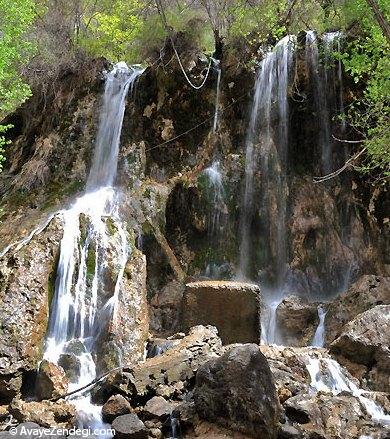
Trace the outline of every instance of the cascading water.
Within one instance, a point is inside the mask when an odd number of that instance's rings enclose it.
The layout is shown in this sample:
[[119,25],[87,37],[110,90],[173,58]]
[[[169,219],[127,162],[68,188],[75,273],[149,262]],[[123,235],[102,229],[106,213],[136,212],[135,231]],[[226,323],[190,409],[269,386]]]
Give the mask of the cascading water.
[[[312,79],[314,94],[314,99],[319,127],[319,144],[321,151],[322,172],[325,174],[332,172],[335,165],[333,162],[333,151],[331,135],[331,118],[332,114],[338,114],[341,118],[341,124],[342,132],[345,128],[344,106],[343,93],[343,72],[341,58],[337,62],[336,68],[334,53],[336,51],[340,52],[342,34],[338,32],[325,33],[322,38],[323,44],[323,61],[320,60],[319,51],[318,38],[314,31],[308,31],[306,34],[306,47],[305,51],[306,65]],[[337,95],[337,82],[339,91]]]
[[364,390],[360,389],[347,377],[342,368],[335,360],[325,358],[321,359],[315,358],[311,358],[309,362],[306,366],[311,378],[311,386],[317,391],[328,392],[337,395],[343,392],[347,392],[358,398],[360,402],[365,409],[367,413],[371,416],[373,420],[381,424],[390,424],[390,415],[386,415],[383,409],[374,401],[364,396]]
[[[249,263],[251,252],[250,244],[251,240],[251,225],[254,212],[254,176],[257,166],[257,156],[260,155],[260,168],[262,175],[262,203],[265,207],[267,219],[266,220],[272,229],[270,217],[272,208],[269,194],[272,183],[276,188],[276,206],[277,212],[275,230],[270,230],[268,235],[274,235],[276,244],[274,259],[277,263],[275,269],[277,282],[280,286],[283,281],[286,259],[286,229],[285,225],[287,189],[286,184],[286,164],[288,137],[288,76],[295,40],[295,36],[286,36],[276,46],[273,51],[268,53],[262,61],[258,73],[255,86],[255,93],[252,105],[250,121],[246,141],[245,188],[240,224],[241,243],[240,248],[239,277],[244,279],[249,277]],[[278,120],[278,133],[273,133],[272,128],[272,118],[276,113]],[[256,152],[256,145],[260,142],[260,150]],[[272,107],[276,100],[277,108]]]
[[216,91],[215,110],[214,115],[213,128],[213,132],[214,134],[217,130],[219,125],[219,110],[220,92],[221,76],[222,72],[220,64],[220,61],[216,59],[213,59],[214,68],[217,74]]
[[316,347],[323,347],[325,342],[325,323],[326,311],[322,306],[318,306],[318,311],[319,323],[316,329],[311,346]]
[[[62,212],[64,228],[56,279],[54,300],[52,304],[44,358],[57,364],[61,363],[64,355],[75,355],[79,373],[71,383],[69,391],[75,390],[91,382],[97,376],[95,357],[97,340],[105,325],[115,318],[117,300],[129,252],[125,227],[119,218],[118,205],[118,196],[113,186],[117,170],[117,163],[126,97],[130,88],[132,90],[142,70],[138,68],[129,69],[124,63],[119,63],[107,75],[94,156],[84,195],[78,198],[71,208]],[[79,422],[82,427],[96,428],[103,425],[99,407],[92,404],[90,396],[78,395],[71,398],[77,410]],[[115,280],[114,285],[107,285],[107,274],[108,258],[113,258]],[[113,227],[116,231],[116,239],[115,252],[110,247],[110,237]]]
[[[261,188],[261,215],[266,226],[267,241],[272,246],[268,263],[273,269],[274,279],[272,291],[265,296],[267,308],[262,317],[262,331],[263,341],[267,343],[275,343],[277,338],[276,333],[276,308],[281,300],[286,270],[287,256],[286,223],[286,212],[288,192],[287,175],[286,169],[288,150],[288,94],[289,72],[296,39],[294,36],[286,36],[276,46],[273,51],[269,52],[262,61],[257,76],[249,126],[246,141],[245,187],[240,222],[240,230],[241,240],[240,251],[239,278],[244,279],[250,277],[250,269],[249,264],[252,252],[251,245],[251,231],[254,212],[254,177],[258,161],[256,157],[260,156]],[[273,130],[274,118],[277,118],[277,130]]]
[[332,145],[330,137],[330,125],[328,104],[327,97],[327,76],[326,71],[320,63],[320,62],[317,34],[313,31],[308,31],[306,34],[306,39],[305,56],[307,68],[313,81],[314,99],[317,112],[317,118],[319,126],[319,144],[321,152],[322,173],[329,174],[332,170]]

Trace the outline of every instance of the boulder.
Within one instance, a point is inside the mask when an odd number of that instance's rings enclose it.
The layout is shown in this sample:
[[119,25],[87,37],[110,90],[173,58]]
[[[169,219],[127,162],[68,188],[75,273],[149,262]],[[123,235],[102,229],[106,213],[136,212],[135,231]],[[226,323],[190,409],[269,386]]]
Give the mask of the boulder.
[[390,305],[379,305],[360,314],[353,320],[344,326],[343,330],[338,338],[331,343],[330,347],[330,351],[341,358],[341,362],[346,358],[345,366],[351,370],[354,363],[364,365],[366,369],[366,373],[362,378],[371,389],[381,391],[390,391],[390,379],[388,371],[390,370]]
[[331,343],[330,350],[335,354],[341,355],[356,363],[370,365],[376,358],[377,354],[383,353],[390,345],[390,305],[380,305],[360,314],[353,320],[344,326],[343,330],[338,338]]
[[114,419],[119,416],[127,414],[132,412],[132,408],[129,402],[126,398],[119,394],[110,397],[107,402],[103,405],[102,410],[102,417],[105,422],[112,423]]
[[266,358],[261,352],[258,346],[254,344],[247,344],[233,347],[220,357],[209,361],[199,368],[196,378],[194,393],[195,404],[200,417],[207,420],[237,431],[266,439],[276,437],[277,427],[281,411],[273,377]]
[[224,344],[241,343],[260,343],[260,288],[256,285],[238,282],[222,281],[202,281],[187,284],[183,299],[183,325],[187,329],[195,325],[213,325],[217,327],[220,336]]
[[62,232],[62,223],[59,217],[54,217],[40,233],[36,233],[28,242],[11,247],[0,259],[0,300],[1,304],[0,321],[0,401],[9,402],[19,393],[22,383],[23,372],[35,370],[38,363],[41,359],[49,315],[49,306],[54,287],[54,279],[57,255]]
[[173,403],[169,402],[164,398],[160,396],[155,396],[149,400],[146,404],[143,409],[144,416],[148,418],[154,418],[158,419],[163,420],[167,419],[171,414],[175,406]]
[[60,355],[58,362],[58,365],[64,370],[67,377],[70,382],[76,383],[80,375],[81,365],[80,358],[73,353],[65,353]]
[[39,399],[44,399],[57,398],[61,396],[66,394],[68,390],[68,380],[64,370],[59,366],[44,359],[40,364],[37,377],[36,385],[36,389],[37,395]]
[[326,319],[326,340],[328,345],[340,335],[344,326],[358,315],[378,305],[383,305],[390,304],[390,277],[386,277],[371,275],[364,275],[351,285],[348,290],[329,304]]
[[222,348],[221,341],[218,336],[216,328],[198,326],[191,329],[188,335],[181,339],[179,344],[161,355],[146,360],[130,369],[126,368],[123,372],[110,376],[96,388],[95,399],[98,399],[101,392],[119,392],[127,395],[131,398],[136,397],[151,397],[156,395],[165,397],[180,396],[191,386],[198,368],[209,359],[220,355]]
[[69,428],[74,425],[75,419],[75,407],[71,404],[63,400],[60,400],[56,402],[47,401],[37,402],[30,402],[19,400],[13,400],[9,407],[9,412],[18,422],[34,422],[43,427],[50,428],[48,427]]
[[318,314],[317,305],[313,303],[310,303],[305,299],[298,296],[289,295],[277,306],[276,313],[278,327],[283,344],[290,346],[305,346],[309,345],[313,338],[319,321]]
[[112,423],[112,427],[115,431],[115,438],[122,439],[148,439],[148,431],[144,424],[138,417],[135,413],[131,413],[117,417]]

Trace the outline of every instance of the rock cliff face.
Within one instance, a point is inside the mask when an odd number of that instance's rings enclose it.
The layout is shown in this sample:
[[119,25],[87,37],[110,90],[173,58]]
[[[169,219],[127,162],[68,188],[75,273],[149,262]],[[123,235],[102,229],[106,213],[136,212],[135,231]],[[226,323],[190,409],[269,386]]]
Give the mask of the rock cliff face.
[[2,304],[0,319],[1,332],[0,341],[0,401],[9,402],[12,398],[20,393],[22,386],[33,389],[35,379],[27,374],[34,371],[42,357],[44,340],[48,324],[50,301],[54,291],[55,274],[59,244],[62,233],[62,226],[60,218],[53,218],[41,233],[34,236],[20,248],[12,246],[0,259],[0,300]]
[[[386,250],[388,229],[385,206],[386,189],[374,189],[352,171],[327,184],[314,184],[312,177],[320,173],[313,98],[301,49],[296,56],[298,101],[289,89],[291,130],[286,181],[286,282],[292,295],[281,301],[274,315],[286,343],[299,347],[257,346],[260,336],[260,293],[257,287],[245,287],[245,294],[225,282],[223,299],[212,289],[199,291],[199,285],[214,279],[233,280],[239,271],[240,222],[245,174],[245,136],[255,72],[249,67],[235,64],[228,47],[224,52],[218,130],[212,130],[217,78],[213,72],[201,93],[188,87],[177,64],[166,59],[144,71],[125,110],[118,163],[118,208],[130,249],[112,320],[105,321],[93,351],[99,375],[121,364],[124,369],[110,374],[92,389],[93,401],[104,405],[104,419],[115,424],[123,437],[171,437],[173,429],[181,429],[183,437],[288,438],[356,439],[370,434],[375,439],[388,437],[388,428],[370,415],[358,392],[349,387],[338,392],[327,389],[317,392],[307,365],[320,364],[317,376],[330,374],[326,367],[337,356],[347,381],[384,407],[383,417],[389,412],[389,378],[388,312],[390,288]],[[58,210],[70,205],[85,183],[95,139],[106,61],[96,60],[78,70],[65,72],[48,96],[39,92],[7,121],[13,123],[13,148],[9,148],[5,170],[0,176],[1,216],[0,230],[0,268],[0,422],[10,413],[20,422],[39,422],[41,426],[74,424],[74,410],[66,401],[32,401],[37,366],[42,357],[63,227]],[[277,256],[275,240],[267,238],[261,196],[261,171],[254,173],[254,214],[250,227],[254,251],[249,252],[252,281],[260,283],[264,294],[275,284]],[[110,295],[115,288],[118,232],[107,217],[102,221],[109,232],[105,279]],[[82,366],[71,348],[59,358],[61,389],[65,391],[67,381],[74,384]],[[303,348],[311,342],[319,322],[316,306],[320,303],[326,312],[325,329],[327,350]],[[269,222],[277,224],[275,203],[271,203]],[[203,71],[204,63],[195,57],[195,71]],[[144,345],[149,336],[149,357],[144,361]],[[84,218],[80,232],[85,235],[90,221]],[[47,398],[47,387],[40,394]],[[248,342],[257,344],[224,345]]]

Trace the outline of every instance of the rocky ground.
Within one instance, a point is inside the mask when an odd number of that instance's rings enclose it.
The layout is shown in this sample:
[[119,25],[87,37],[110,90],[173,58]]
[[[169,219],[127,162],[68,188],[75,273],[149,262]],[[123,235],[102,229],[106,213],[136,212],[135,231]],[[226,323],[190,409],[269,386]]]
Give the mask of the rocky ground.
[[[344,375],[363,391],[365,397],[378,403],[385,413],[390,413],[389,378],[389,314],[390,299],[389,278],[364,276],[335,301],[322,305],[333,312],[326,321],[327,334],[336,334],[327,340],[328,348],[268,346],[251,343],[223,344],[215,326],[193,326],[187,334],[177,333],[167,339],[149,338],[147,359],[111,373],[90,389],[95,403],[102,406],[103,420],[112,425],[118,438],[156,438],[171,437],[173,427],[178,437],[193,438],[290,438],[357,439],[363,436],[382,439],[390,437],[390,427],[373,420],[362,401],[351,392],[345,391],[338,394],[314,389],[308,365],[317,358],[323,366],[327,360],[336,359],[345,366]],[[34,400],[23,395],[23,374],[32,369],[21,365],[22,387],[15,386],[10,394],[10,380],[2,376],[2,403],[0,414],[3,424],[10,413],[20,423],[34,423],[42,427],[75,425],[76,420],[73,405],[60,398],[67,392],[71,368],[65,369],[43,361],[36,377],[37,389]],[[238,314],[246,308],[246,295],[253,292],[251,285],[230,283],[230,294],[237,294],[234,308]],[[297,328],[313,314],[313,305],[307,304],[305,317],[302,304],[298,307],[300,319],[294,319]],[[284,311],[279,316],[283,321],[287,304],[291,302],[291,313],[297,313],[296,300],[290,298],[280,305]],[[216,295],[226,293],[227,284],[214,282],[210,288]],[[204,295],[197,285],[188,284],[186,295]],[[260,335],[259,328],[252,328],[252,336],[247,331],[246,322],[242,321],[244,335],[250,339]],[[190,312],[192,319],[205,318],[196,313],[201,309],[193,305]],[[346,318],[342,311],[347,303],[355,303],[347,308],[350,315]],[[214,298],[211,292],[209,305],[211,310]],[[234,333],[240,333],[240,327],[236,325]],[[321,373],[330,373],[324,368]]]

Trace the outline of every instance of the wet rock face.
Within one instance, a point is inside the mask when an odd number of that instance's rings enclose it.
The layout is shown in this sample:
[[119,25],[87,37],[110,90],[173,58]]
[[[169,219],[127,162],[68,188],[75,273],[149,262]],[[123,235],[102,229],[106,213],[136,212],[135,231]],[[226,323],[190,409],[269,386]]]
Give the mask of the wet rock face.
[[208,361],[198,370],[194,395],[197,411],[202,418],[242,432],[254,435],[254,437],[275,438],[280,412],[280,408],[274,381],[267,361],[257,345],[250,344],[234,347],[219,358]]
[[183,300],[183,325],[186,330],[192,326],[200,324],[206,325],[208,324],[216,326],[223,343],[225,344],[240,343],[260,343],[260,288],[256,285],[237,282],[215,281],[205,281],[203,282],[196,282],[187,284]]
[[40,364],[37,377],[36,386],[36,390],[38,398],[43,399],[57,398],[61,396],[66,394],[68,390],[68,380],[64,370],[61,367],[47,361],[48,360],[43,360]]
[[100,355],[98,358],[98,369],[103,372],[123,364],[128,365],[133,364],[143,359],[144,353],[144,346],[147,339],[149,326],[147,301],[146,284],[146,260],[144,255],[136,249],[134,249],[126,266],[121,286],[119,290],[118,301],[114,310],[112,318],[106,330],[103,330],[98,342]]
[[0,260],[0,301],[2,305],[0,316],[0,400],[9,401],[19,392],[22,383],[20,378],[21,372],[34,370],[42,356],[44,339],[48,323],[50,300],[54,290],[54,286],[57,254],[62,232],[62,224],[58,218],[54,218],[44,231],[34,237],[19,250],[11,248]]
[[328,345],[340,335],[344,326],[358,315],[378,305],[385,305],[390,304],[390,277],[377,276],[371,275],[364,275],[351,285],[347,291],[330,303],[326,318],[326,340]]
[[290,295],[284,299],[277,307],[276,312],[277,322],[281,337],[285,345],[292,346],[305,346],[309,345],[315,333],[316,328],[318,324],[318,314],[317,307],[314,303],[310,303],[306,300],[297,296]]

